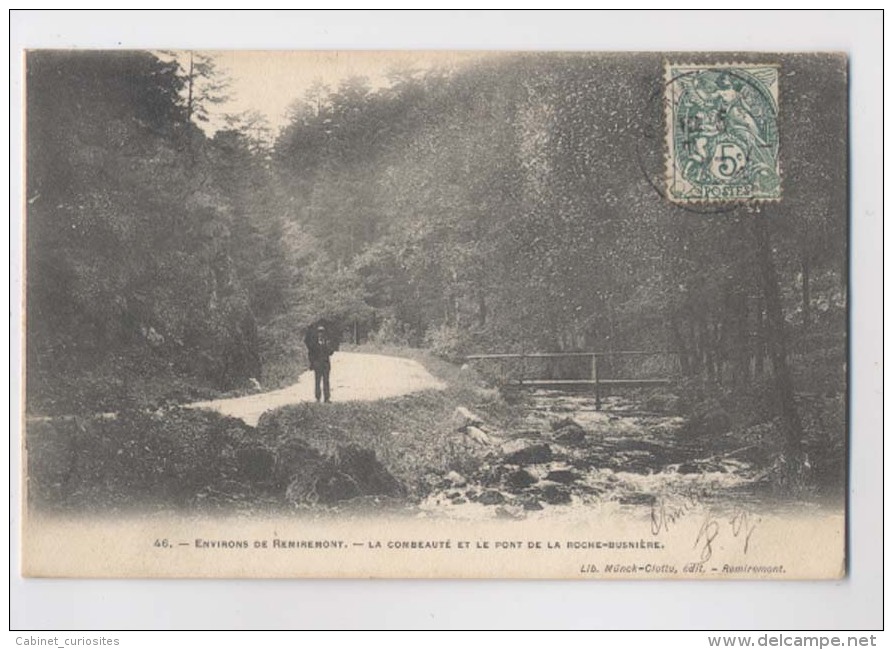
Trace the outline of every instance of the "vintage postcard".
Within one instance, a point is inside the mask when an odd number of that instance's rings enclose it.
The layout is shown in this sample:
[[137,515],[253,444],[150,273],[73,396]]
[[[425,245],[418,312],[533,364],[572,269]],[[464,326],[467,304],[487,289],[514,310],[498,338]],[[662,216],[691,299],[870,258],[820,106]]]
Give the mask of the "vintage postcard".
[[769,580],[838,578],[846,574],[848,426],[848,89],[846,56],[834,53],[326,52],[32,50],[26,53],[25,402],[22,429],[22,573],[32,577],[348,577]]

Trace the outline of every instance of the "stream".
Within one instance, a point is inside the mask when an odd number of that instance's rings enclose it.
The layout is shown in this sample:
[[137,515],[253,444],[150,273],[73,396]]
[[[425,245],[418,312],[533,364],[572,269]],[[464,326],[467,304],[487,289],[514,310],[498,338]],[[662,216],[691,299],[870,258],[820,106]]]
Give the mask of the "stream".
[[419,505],[423,514],[460,519],[504,518],[525,519],[596,512],[606,514],[625,511],[641,514],[657,502],[683,505],[692,501],[718,509],[733,509],[749,503],[766,503],[761,474],[747,459],[749,448],[739,449],[741,441],[718,435],[707,440],[689,435],[684,418],[645,412],[626,396],[611,396],[602,400],[602,410],[596,410],[594,396],[538,389],[528,396],[522,421],[513,431],[501,432],[502,444],[497,452],[486,455],[482,467],[467,476],[452,472],[441,486]]

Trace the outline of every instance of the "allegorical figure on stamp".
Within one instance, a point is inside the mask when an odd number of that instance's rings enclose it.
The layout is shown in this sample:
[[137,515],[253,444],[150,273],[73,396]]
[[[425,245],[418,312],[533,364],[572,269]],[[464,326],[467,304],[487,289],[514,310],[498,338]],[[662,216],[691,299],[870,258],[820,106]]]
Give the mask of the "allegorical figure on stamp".
[[305,334],[304,341],[308,351],[309,364],[314,373],[315,398],[318,403],[322,398],[327,404],[331,399],[330,379],[331,367],[331,355],[338,349],[330,333],[324,324],[320,323],[309,326]]
[[671,66],[669,73],[671,79],[668,89],[672,117],[668,134],[673,171],[668,179],[671,199],[679,201],[698,200],[727,200],[731,198],[777,199],[781,196],[778,161],[777,98],[777,68],[768,66],[715,68],[709,67]]

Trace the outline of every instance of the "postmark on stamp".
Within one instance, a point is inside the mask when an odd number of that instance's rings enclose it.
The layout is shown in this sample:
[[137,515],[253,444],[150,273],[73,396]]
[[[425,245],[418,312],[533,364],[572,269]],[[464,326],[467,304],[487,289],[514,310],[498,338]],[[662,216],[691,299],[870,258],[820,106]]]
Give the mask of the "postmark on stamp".
[[665,89],[667,154],[667,197],[676,203],[776,200],[781,199],[781,178],[779,162],[778,103],[778,67],[773,65],[730,64],[714,65],[690,65],[665,63],[666,82]]

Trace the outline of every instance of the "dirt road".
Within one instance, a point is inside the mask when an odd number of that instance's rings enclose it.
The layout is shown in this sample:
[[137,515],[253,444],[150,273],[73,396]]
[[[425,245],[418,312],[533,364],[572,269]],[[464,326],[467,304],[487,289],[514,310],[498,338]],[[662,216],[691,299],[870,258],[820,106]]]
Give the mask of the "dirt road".
[[[352,400],[369,401],[402,395],[426,389],[443,389],[445,385],[433,376],[418,362],[408,359],[383,355],[346,352],[337,352],[332,356],[331,391],[333,401],[347,401]],[[240,418],[251,426],[256,426],[263,412],[294,403],[314,401],[314,378],[311,370],[300,375],[298,382],[284,389],[241,397],[207,401],[190,404],[190,408],[212,409],[229,416]]]

